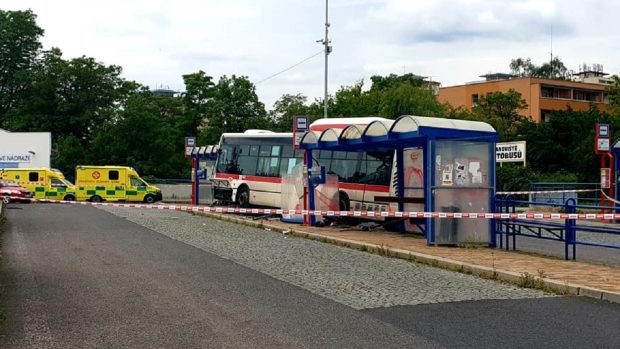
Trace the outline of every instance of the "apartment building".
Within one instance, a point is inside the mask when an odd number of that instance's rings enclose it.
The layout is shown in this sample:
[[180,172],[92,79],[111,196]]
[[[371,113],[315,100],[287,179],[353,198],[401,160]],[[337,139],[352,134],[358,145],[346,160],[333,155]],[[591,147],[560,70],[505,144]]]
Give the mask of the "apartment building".
[[605,73],[594,71],[585,71],[575,74],[575,81],[571,81],[525,77],[516,77],[509,74],[498,73],[482,75],[485,80],[461,85],[439,88],[438,100],[443,103],[447,103],[455,107],[464,107],[470,110],[478,101],[482,97],[494,92],[506,92],[512,89],[520,93],[528,105],[527,109],[521,110],[520,114],[538,122],[547,120],[551,111],[572,109],[578,111],[585,111],[594,106],[602,111],[606,110],[608,101],[605,91],[606,87],[612,80],[605,77]]

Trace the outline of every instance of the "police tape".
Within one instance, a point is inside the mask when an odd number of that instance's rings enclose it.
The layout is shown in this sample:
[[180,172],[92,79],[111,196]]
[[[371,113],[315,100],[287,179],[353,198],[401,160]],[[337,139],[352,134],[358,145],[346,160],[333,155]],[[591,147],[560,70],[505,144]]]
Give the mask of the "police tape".
[[[338,217],[393,218],[423,218],[456,219],[523,219],[556,220],[572,219],[577,220],[620,220],[620,214],[606,213],[538,213],[534,212],[520,213],[446,212],[386,211],[382,212],[372,211],[343,211],[321,210],[298,210],[255,208],[221,207],[163,204],[114,203],[102,202],[68,201],[44,199],[28,199],[29,201],[36,202],[88,206],[148,209],[227,214],[272,215],[292,215]],[[14,199],[25,199],[16,197]]]
[[557,190],[535,191],[514,191],[496,192],[497,195],[515,195],[536,194],[543,194],[566,193],[570,193],[591,192],[595,192],[600,190],[598,189],[571,189],[569,190]]

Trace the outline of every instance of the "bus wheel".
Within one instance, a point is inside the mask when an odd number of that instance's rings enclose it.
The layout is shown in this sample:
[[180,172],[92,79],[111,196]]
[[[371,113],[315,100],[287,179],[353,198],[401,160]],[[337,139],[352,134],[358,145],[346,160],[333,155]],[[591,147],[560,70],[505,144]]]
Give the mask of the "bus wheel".
[[242,208],[245,208],[249,207],[250,203],[250,194],[249,189],[247,186],[243,186],[238,189],[236,199],[238,206]]
[[65,201],[75,201],[75,197],[72,195],[67,195],[62,199]]
[[155,197],[153,195],[149,194],[145,196],[144,201],[145,203],[152,204],[155,202]]
[[91,203],[92,202],[93,202],[97,203],[102,202],[102,198],[100,196],[96,195],[95,195],[90,198]]

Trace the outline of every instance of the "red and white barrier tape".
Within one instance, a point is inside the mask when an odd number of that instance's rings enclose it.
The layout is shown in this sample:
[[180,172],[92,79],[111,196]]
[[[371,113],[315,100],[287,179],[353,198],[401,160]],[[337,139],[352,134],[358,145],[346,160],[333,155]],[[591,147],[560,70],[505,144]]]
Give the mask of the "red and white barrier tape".
[[511,195],[532,194],[542,194],[563,193],[569,193],[590,192],[595,192],[600,190],[598,189],[573,189],[571,190],[558,190],[536,191],[514,191],[500,192],[496,192],[496,194],[501,195]]
[[417,212],[413,211],[395,212],[357,211],[295,210],[252,208],[215,207],[184,205],[146,204],[120,203],[103,203],[69,201],[42,199],[31,199],[31,201],[36,202],[91,206],[168,210],[191,212],[222,213],[253,214],[267,215],[274,214],[281,214],[338,217],[377,217],[400,218],[440,218],[463,219],[537,219],[550,220],[565,219],[588,220],[620,220],[620,214],[606,213],[602,214],[588,213],[536,213],[532,212],[526,213],[488,213],[472,212],[468,213],[436,212]]

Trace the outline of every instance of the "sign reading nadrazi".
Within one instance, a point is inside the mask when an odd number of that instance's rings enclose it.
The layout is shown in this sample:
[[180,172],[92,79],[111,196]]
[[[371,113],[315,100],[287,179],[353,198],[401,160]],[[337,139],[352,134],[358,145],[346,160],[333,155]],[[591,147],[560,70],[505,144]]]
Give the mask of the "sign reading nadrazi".
[[31,162],[31,155],[29,154],[0,154],[0,162],[10,162],[27,163]]
[[519,141],[517,142],[512,142],[496,143],[496,162],[526,162],[526,141]]

